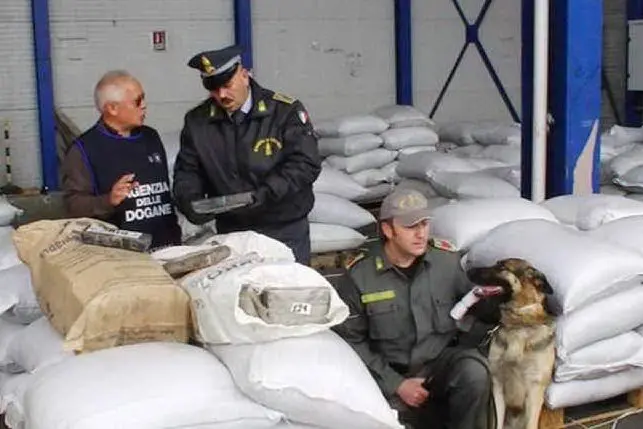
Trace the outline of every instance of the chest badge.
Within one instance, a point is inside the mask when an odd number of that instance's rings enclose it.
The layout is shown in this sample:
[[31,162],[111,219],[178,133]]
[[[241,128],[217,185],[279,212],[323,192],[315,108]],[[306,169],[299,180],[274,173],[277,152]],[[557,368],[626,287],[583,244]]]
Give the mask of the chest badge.
[[271,137],[269,138],[261,139],[256,142],[253,148],[253,152],[258,153],[262,150],[266,157],[272,156],[276,151],[281,150],[283,146],[281,142],[275,138]]
[[148,156],[148,161],[153,164],[156,163],[160,164],[162,163],[162,159],[160,153],[156,152]]

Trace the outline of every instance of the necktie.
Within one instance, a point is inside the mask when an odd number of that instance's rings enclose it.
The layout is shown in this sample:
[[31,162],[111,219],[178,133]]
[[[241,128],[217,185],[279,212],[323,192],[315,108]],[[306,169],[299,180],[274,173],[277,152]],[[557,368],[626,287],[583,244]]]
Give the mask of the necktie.
[[245,117],[245,114],[240,110],[236,110],[231,116],[232,122],[237,125],[240,125],[243,121]]

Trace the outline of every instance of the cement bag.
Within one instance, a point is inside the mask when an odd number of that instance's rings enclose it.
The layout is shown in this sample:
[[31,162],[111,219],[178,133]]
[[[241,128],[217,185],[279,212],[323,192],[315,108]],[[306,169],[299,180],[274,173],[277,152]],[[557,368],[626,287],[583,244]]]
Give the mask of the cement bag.
[[318,143],[320,155],[326,157],[330,155],[351,156],[372,150],[382,146],[383,142],[382,137],[372,134],[359,134],[336,138],[321,138]]
[[75,355],[72,352],[64,350],[64,340],[61,334],[55,330],[45,316],[41,318],[27,326],[15,336],[8,349],[7,353],[8,359],[23,371],[32,373],[59,362]]
[[473,244],[466,258],[468,267],[492,266],[499,260],[507,258],[521,258],[528,261],[546,276],[554,291],[554,304],[566,314],[622,289],[624,282],[637,279],[643,272],[643,257],[637,254],[610,244],[599,241],[559,224],[543,220],[527,220],[507,223],[497,227],[484,237]]
[[474,158],[486,158],[499,161],[509,166],[521,166],[521,150],[520,146],[506,146],[497,145],[493,146],[488,146],[478,153],[471,156]]
[[495,145],[506,145],[521,146],[521,127],[519,123],[510,124],[488,123],[482,123],[472,131],[471,134],[476,143],[486,146]]
[[615,125],[608,130],[606,134],[614,138],[623,144],[632,143],[643,143],[643,127],[626,127]]
[[636,145],[631,149],[613,158],[609,164],[609,168],[615,178],[625,175],[630,170],[643,164],[643,146]]
[[346,172],[350,174],[369,169],[382,167],[393,161],[397,158],[397,152],[381,148],[379,148],[371,151],[362,153],[349,157],[342,157],[335,155],[331,155],[326,159],[331,166],[335,168]]
[[586,232],[591,236],[599,240],[610,242],[621,247],[643,254],[643,216],[632,216],[619,219],[601,226],[593,230]]
[[495,168],[499,168],[509,166],[504,162],[488,158],[469,158],[468,160],[472,165],[476,167],[477,170],[485,170]]
[[311,223],[310,228],[311,253],[321,253],[345,250],[358,248],[366,242],[367,237],[358,232],[353,229],[340,225],[333,224]]
[[470,158],[478,156],[482,151],[486,149],[486,147],[478,144],[473,144],[471,145],[458,147],[453,149],[450,153],[453,155],[459,156],[465,158]]
[[390,106],[383,106],[375,110],[373,114],[382,118],[393,128],[413,127],[422,126],[434,128],[435,124],[427,115],[412,106],[404,105],[392,105]]
[[563,359],[567,358],[576,351],[593,343],[619,335],[632,330],[643,324],[643,314],[640,310],[643,306],[643,289],[640,276],[634,280],[620,284],[617,290],[613,290],[612,294],[558,318],[556,338],[557,344],[557,355]]
[[640,165],[630,170],[622,176],[614,178],[613,182],[617,185],[628,191],[636,193],[643,193],[643,165]]
[[336,196],[323,194],[316,194],[314,206],[308,216],[309,222],[324,223],[335,223],[356,229],[375,223],[376,219],[371,213],[354,203]]
[[24,373],[18,374],[5,374],[0,374],[0,415],[4,415],[5,424],[8,428],[17,429],[23,429],[25,424],[24,407],[24,399],[26,391],[29,389],[34,380],[35,376],[31,374]]
[[265,260],[295,262],[295,257],[290,248],[280,241],[259,233],[252,231],[240,231],[226,234],[215,235],[204,243],[207,245],[223,245],[229,247],[231,251],[230,258],[236,258],[253,253]]
[[477,240],[483,237],[496,227],[505,223],[518,220],[540,219],[554,222],[558,222],[551,212],[535,203],[521,198],[496,198],[492,199],[479,199],[456,202],[434,209],[431,224],[431,234],[451,243],[456,251],[466,250]]
[[314,193],[319,193],[335,195],[349,200],[353,200],[362,196],[368,192],[364,187],[356,182],[346,173],[330,167],[324,167],[313,185],[313,189]]
[[210,428],[240,429],[265,428],[273,427],[281,418],[281,414],[255,403],[239,392],[224,365],[204,349],[183,344],[169,343],[147,343],[113,348],[75,357],[50,367],[36,374],[32,386],[25,394],[25,407],[26,427],[33,429],[100,429],[129,428],[146,429],[190,427],[200,425]]
[[618,396],[632,390],[640,388],[643,384],[643,368],[636,368],[607,376],[599,379],[587,380],[577,380],[564,383],[551,383],[547,389],[545,399],[547,406],[551,409],[555,409],[580,405],[587,404]]
[[398,153],[398,158],[399,156],[403,156],[412,155],[421,152],[433,152],[437,151],[437,150],[436,146],[411,146],[400,149]]
[[613,158],[629,150],[633,149],[636,145],[636,143],[632,143],[625,141],[620,141],[613,136],[608,135],[604,133],[601,137],[600,144],[600,157],[601,161],[608,160]]
[[625,196],[628,192],[624,190],[623,189],[613,185],[601,185],[599,191],[600,194],[613,195]]
[[378,116],[372,115],[354,115],[341,118],[337,118],[332,120],[315,122],[314,126],[315,130],[320,137],[340,137],[357,134],[362,134],[366,133],[379,134],[389,128],[388,123]]
[[520,167],[499,167],[495,168],[485,169],[484,173],[490,174],[503,180],[507,182],[516,188],[521,190],[521,171]]
[[452,122],[450,123],[438,124],[438,132],[440,141],[446,141],[453,142],[461,146],[471,145],[476,143],[473,137],[473,131],[480,126],[471,122]]
[[428,181],[413,179],[403,179],[398,183],[397,188],[402,189],[412,189],[417,191],[424,195],[428,199],[439,197],[438,193],[435,190]]
[[365,365],[349,345],[333,332],[329,331],[305,337],[286,339],[268,343],[238,346],[212,346],[211,350],[223,361],[230,371],[237,385],[249,397],[270,408],[282,412],[287,419],[331,429],[346,428],[356,429],[401,428],[395,412],[389,406]]
[[0,372],[15,373],[23,372],[21,368],[13,362],[9,355],[9,350],[13,341],[25,328],[25,326],[12,323],[2,319],[0,319]]
[[13,244],[12,237],[14,230],[11,226],[4,227],[0,227],[0,270],[12,267],[21,263],[16,250]]
[[40,221],[20,227],[14,235],[14,240],[21,259],[29,266],[36,295],[45,314],[57,330],[65,336],[65,348],[76,351],[90,351],[124,344],[156,340],[187,341],[190,315],[188,296],[148,254],[84,244],[78,239],[78,233],[90,225],[112,228],[108,223],[87,219]]
[[25,265],[21,263],[10,268],[0,271],[0,314],[3,319],[19,324],[28,324],[43,316],[37,299],[34,293],[29,268]]
[[181,283],[191,296],[199,337],[203,342],[213,344],[238,344],[270,341],[286,337],[309,335],[329,328],[343,322],[348,315],[348,309],[325,278],[314,269],[292,262],[267,262],[251,261],[229,261],[187,276]]
[[466,173],[462,172],[451,172],[442,171],[435,172],[429,177],[429,181],[433,187],[441,196],[451,199],[495,198],[503,198],[507,197],[520,198],[520,191],[507,182],[492,175],[481,172]]
[[365,170],[352,174],[351,177],[359,184],[367,188],[375,186],[382,183],[397,183],[400,179],[396,172],[398,162],[394,161],[381,168]]
[[422,152],[400,157],[397,172],[402,178],[410,178],[423,180],[427,180],[432,173],[444,171],[451,172],[473,172],[479,169],[468,160],[453,155],[436,152]]
[[24,211],[12,205],[4,196],[0,196],[0,226],[9,226],[14,220],[16,216],[22,215]]
[[384,141],[384,147],[393,150],[399,150],[406,147],[435,145],[439,141],[439,137],[432,129],[425,127],[411,127],[409,128],[402,128],[390,129],[382,133],[381,136]]
[[643,204],[639,202],[621,196],[613,195],[592,194],[590,195],[565,195],[549,199],[543,202],[542,205],[549,210],[558,218],[560,222],[573,225],[582,230],[592,230],[606,223],[625,217],[639,215],[643,215]]
[[376,202],[381,200],[391,193],[394,189],[395,185],[391,183],[384,183],[367,188],[368,193],[361,197],[355,200],[355,202],[362,203]]
[[636,332],[630,331],[611,338],[594,343],[580,349],[573,353],[564,360],[557,360],[554,378],[555,382],[565,382],[577,379],[591,379],[603,377],[613,373],[637,367],[643,367],[643,337]]

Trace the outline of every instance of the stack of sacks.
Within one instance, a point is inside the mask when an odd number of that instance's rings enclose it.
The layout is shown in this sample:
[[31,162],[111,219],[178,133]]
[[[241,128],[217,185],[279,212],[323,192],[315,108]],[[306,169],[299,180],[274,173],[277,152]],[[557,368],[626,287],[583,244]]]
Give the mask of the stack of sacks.
[[583,230],[593,230],[606,223],[622,218],[632,216],[643,215],[643,203],[618,195],[591,194],[581,196],[569,195],[565,195],[548,199],[541,204],[553,213],[560,222],[572,228]]
[[364,364],[348,344],[328,329],[348,318],[348,309],[325,278],[311,268],[295,263],[292,253],[282,244],[273,240],[274,244],[259,251],[248,245],[245,255],[239,247],[232,258],[217,265],[186,276],[181,282],[190,295],[195,315],[197,336],[227,367],[240,390],[258,403],[281,413],[286,421],[321,428],[400,428],[396,414],[388,405]]
[[557,357],[554,378],[546,393],[546,403],[552,409],[578,405],[612,397],[643,386],[642,354],[643,340],[632,331],[643,324],[643,315],[640,311],[643,301],[643,255],[548,220],[521,220],[500,225],[473,243],[465,258],[466,267],[490,266],[503,258],[523,258],[545,275],[554,292],[549,306],[557,313],[556,348]]
[[520,124],[515,123],[511,124],[492,122],[479,122],[461,121],[459,122],[444,123],[438,125],[438,133],[441,141],[453,142],[460,146],[466,146],[476,144],[476,143],[484,146],[499,145],[506,145],[520,147],[521,143],[521,129]]
[[[618,172],[613,171],[611,165],[613,160],[617,157],[628,152],[638,146],[638,144],[643,143],[643,128],[631,128],[615,125],[601,135],[600,146],[601,178],[601,184],[606,185],[611,185],[614,178],[627,173],[624,169],[625,165],[616,168]],[[620,159],[627,158],[629,154]]]
[[310,227],[311,251],[317,253],[346,250],[360,247],[368,238],[355,230],[376,221],[371,214],[351,201],[360,201],[369,194],[369,190],[356,182],[346,173],[329,166],[324,166],[318,178],[313,186],[315,197],[315,203],[313,209],[309,215]]
[[15,218],[23,213],[22,209],[17,208],[11,204],[9,202],[4,196],[0,195],[0,227],[5,226],[11,225]]

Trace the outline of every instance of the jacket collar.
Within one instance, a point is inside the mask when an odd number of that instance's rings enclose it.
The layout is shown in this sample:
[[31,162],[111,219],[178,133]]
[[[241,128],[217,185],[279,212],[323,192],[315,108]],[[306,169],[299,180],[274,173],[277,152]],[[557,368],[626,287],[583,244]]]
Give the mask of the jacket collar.
[[[380,274],[390,270],[396,268],[394,264],[390,261],[386,254],[384,250],[384,245],[380,243],[373,252],[373,259],[374,267],[377,273]],[[431,263],[431,246],[429,246],[426,253],[421,257],[424,263],[424,267],[430,267]]]
[[[251,119],[262,118],[271,115],[275,108],[275,102],[272,98],[273,92],[262,87],[251,78],[250,79],[250,96],[252,103],[250,110],[248,114]],[[216,103],[211,97],[207,103],[207,107],[209,110],[209,118],[213,121],[218,121],[227,120],[228,118],[227,111],[216,104]]]

